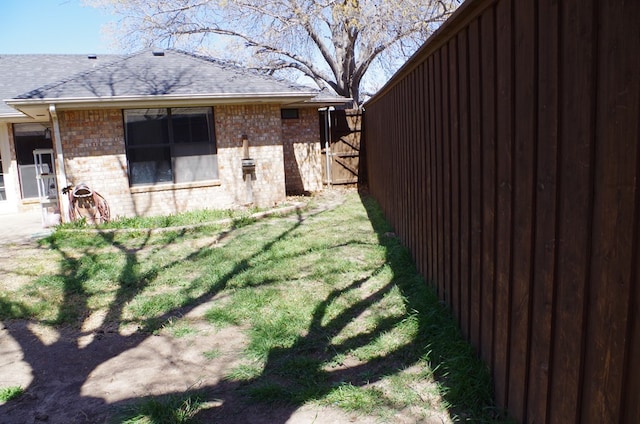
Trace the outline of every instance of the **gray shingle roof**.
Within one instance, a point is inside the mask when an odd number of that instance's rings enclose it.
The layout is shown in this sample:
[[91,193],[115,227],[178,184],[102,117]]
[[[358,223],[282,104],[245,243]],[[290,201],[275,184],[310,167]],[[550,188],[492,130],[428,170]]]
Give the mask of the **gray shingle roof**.
[[[92,59],[79,55],[0,55],[0,98],[26,100],[55,99],[106,99],[151,96],[192,96],[233,97],[287,94],[314,97],[316,90],[213,60],[169,49],[159,56],[149,50],[127,56],[107,55]],[[15,110],[0,101],[0,114]]]
[[94,59],[88,59],[88,55],[50,55],[46,54],[28,55],[8,55],[0,54],[0,110],[0,114],[13,113],[18,113],[15,109],[11,108],[1,100],[13,98],[54,81],[60,81],[72,75],[87,71],[91,69],[122,58],[122,56],[112,55],[102,55]]

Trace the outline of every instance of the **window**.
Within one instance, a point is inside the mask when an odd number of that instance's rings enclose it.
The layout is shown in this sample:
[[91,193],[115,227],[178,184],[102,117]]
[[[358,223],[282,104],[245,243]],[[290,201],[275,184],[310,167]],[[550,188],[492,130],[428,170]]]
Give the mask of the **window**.
[[284,119],[299,119],[299,110],[297,109],[281,109],[281,118]]
[[212,108],[172,108],[170,109],[137,109],[124,111],[126,147],[129,170],[130,185],[143,185],[163,183],[182,183],[218,179],[218,170]]

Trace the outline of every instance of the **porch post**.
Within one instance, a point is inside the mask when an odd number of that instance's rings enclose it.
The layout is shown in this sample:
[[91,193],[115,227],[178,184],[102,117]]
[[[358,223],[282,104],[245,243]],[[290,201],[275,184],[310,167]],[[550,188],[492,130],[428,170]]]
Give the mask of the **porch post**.
[[[53,126],[55,145],[56,158],[58,178],[58,186],[60,190],[68,185],[66,174],[60,129],[59,124],[56,107],[54,104],[49,105],[49,110]],[[59,193],[62,222],[70,222],[68,197]]]

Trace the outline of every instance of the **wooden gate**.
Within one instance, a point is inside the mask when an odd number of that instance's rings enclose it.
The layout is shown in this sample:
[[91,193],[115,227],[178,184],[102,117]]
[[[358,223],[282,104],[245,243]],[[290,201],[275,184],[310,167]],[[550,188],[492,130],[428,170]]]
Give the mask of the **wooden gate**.
[[328,113],[331,119],[327,120],[326,110],[320,115],[321,125],[321,135],[323,142],[322,150],[323,178],[324,183],[329,185],[358,184],[358,178],[360,161],[362,114],[360,110],[335,110]]

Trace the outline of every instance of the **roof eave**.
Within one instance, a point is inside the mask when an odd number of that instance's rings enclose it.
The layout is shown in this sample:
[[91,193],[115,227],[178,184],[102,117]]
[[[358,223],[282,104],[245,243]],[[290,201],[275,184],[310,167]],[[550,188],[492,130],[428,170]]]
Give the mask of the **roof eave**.
[[48,106],[55,103],[57,110],[90,109],[119,108],[163,107],[176,106],[206,106],[232,104],[274,103],[287,105],[307,102],[315,97],[317,93],[311,92],[290,92],[288,93],[260,93],[256,94],[234,93],[183,95],[154,95],[132,96],[96,97],[41,98],[35,99],[11,99],[3,100],[6,104],[23,113],[34,118],[48,112]]
[[340,106],[353,103],[353,98],[325,98],[323,99],[312,99],[302,102],[293,103],[286,105],[289,107],[317,107],[319,108],[331,106]]

